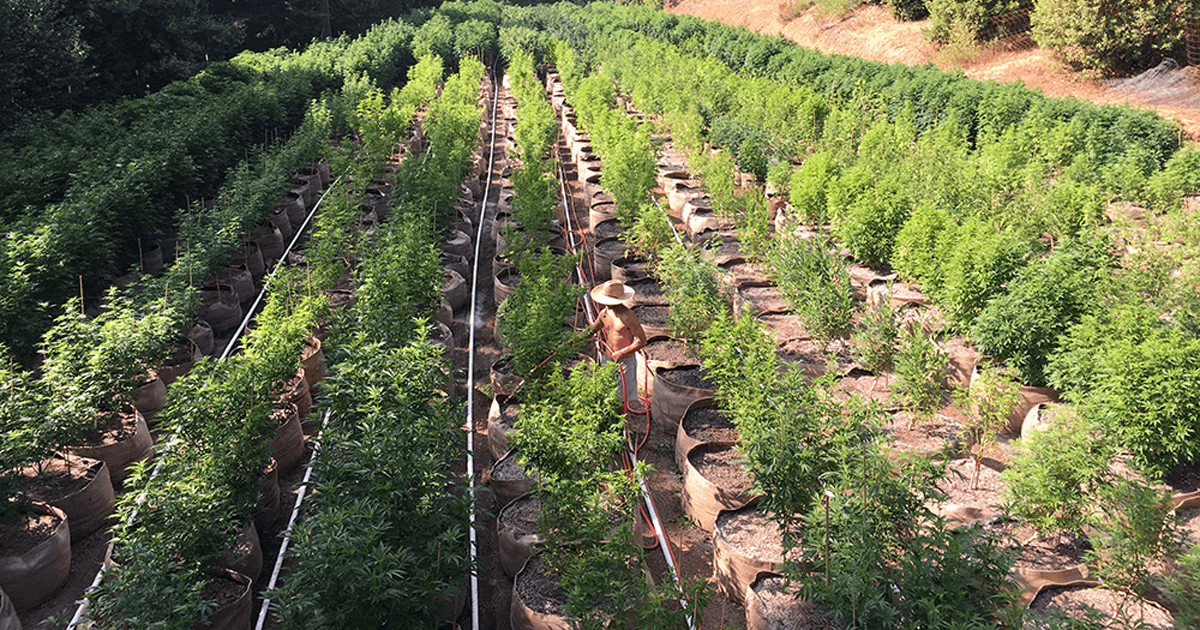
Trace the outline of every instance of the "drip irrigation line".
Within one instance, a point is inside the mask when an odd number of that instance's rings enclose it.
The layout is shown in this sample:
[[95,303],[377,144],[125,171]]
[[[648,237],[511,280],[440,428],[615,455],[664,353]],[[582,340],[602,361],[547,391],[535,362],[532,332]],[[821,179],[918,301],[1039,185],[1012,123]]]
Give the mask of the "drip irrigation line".
[[[330,409],[323,412],[321,429],[313,443],[312,453],[306,465],[304,477],[299,487],[296,499],[287,525],[270,579],[266,587],[267,592],[275,588],[284,563],[286,553],[290,543],[292,530],[299,514],[300,509],[310,482],[313,466],[316,461],[320,448],[320,440],[329,421],[330,415]],[[263,598],[259,615],[254,630],[262,630],[265,625],[272,599]]]
[[[468,358],[466,390],[467,405],[465,426],[467,438],[467,476],[469,480],[471,496],[474,496],[475,484],[474,453],[474,372],[477,295],[482,235],[489,200],[495,153],[496,133],[495,125],[500,84],[496,79],[494,67],[491,80],[492,100],[487,177],[478,220],[471,282],[470,305],[467,322],[469,332],[467,350]],[[480,630],[480,622],[478,572],[473,569],[470,574],[470,597],[472,604],[472,630]],[[476,564],[477,548],[476,527],[476,514],[473,508],[469,513],[468,541],[469,563],[473,568]]]
[[[280,258],[276,263],[256,297],[246,316],[233,334],[230,340],[217,360],[222,361],[227,359],[265,296],[270,280],[286,262],[287,255],[291,252],[329,192],[342,180],[343,174],[326,189],[305,218]],[[104,560],[91,584],[84,592],[85,597],[79,601],[76,611],[65,630],[75,630],[82,621],[91,603],[86,595],[98,588],[110,565],[111,557],[116,542],[109,540]],[[178,439],[178,427],[172,434],[150,473],[149,481],[155,481],[163,464],[163,456],[170,452]],[[144,493],[138,496],[135,506],[125,521],[126,526],[132,524],[145,497]]]
[[[688,602],[682,591],[683,580],[664,528],[659,517],[652,495],[644,479],[638,478],[639,486],[643,496],[645,508],[649,510],[649,517],[664,558],[671,570],[680,589],[679,603],[685,611],[689,609]],[[565,171],[560,163],[560,188],[564,212],[567,220],[568,234],[576,233],[571,224],[571,218],[574,211],[572,203],[566,189]],[[623,458],[628,458],[632,470],[637,466],[636,452],[640,447],[635,448],[627,436],[627,453],[623,453]],[[586,319],[589,325],[595,323],[595,316],[589,293],[585,293],[583,299],[585,307]],[[650,430],[650,400],[649,395],[644,402],[647,419],[647,440]],[[700,630],[692,615],[689,611],[685,616],[690,630]],[[582,267],[577,265],[576,270],[581,282],[586,282]],[[670,225],[678,243],[683,244],[673,224]],[[565,121],[560,113],[559,135]],[[568,237],[568,248],[573,247],[573,240]],[[658,202],[654,200],[656,206],[662,209]]]

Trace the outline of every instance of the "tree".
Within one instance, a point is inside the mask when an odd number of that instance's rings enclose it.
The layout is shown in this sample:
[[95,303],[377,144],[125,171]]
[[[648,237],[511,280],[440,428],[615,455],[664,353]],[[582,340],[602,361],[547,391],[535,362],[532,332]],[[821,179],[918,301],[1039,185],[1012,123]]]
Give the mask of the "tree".
[[1121,70],[1142,68],[1154,63],[1163,55],[1181,44],[1183,13],[1192,3],[1169,0],[1036,0],[1031,19],[1031,35],[1040,47],[1047,49],[1054,58],[1071,69],[1091,75],[1109,74]]
[[122,95],[139,95],[156,90],[173,80],[191,76],[208,62],[225,59],[241,45],[243,31],[227,17],[213,13],[209,2],[193,2],[189,0],[88,0],[77,5],[75,16],[81,26],[82,37],[89,48],[87,60],[95,71],[89,84],[91,100],[105,100]]
[[0,132],[10,129],[25,115],[42,109],[59,110],[70,107],[75,97],[80,94],[88,75],[85,59],[88,47],[81,37],[81,29],[66,0],[6,0],[0,3],[0,45],[6,53],[0,58],[0,106]]

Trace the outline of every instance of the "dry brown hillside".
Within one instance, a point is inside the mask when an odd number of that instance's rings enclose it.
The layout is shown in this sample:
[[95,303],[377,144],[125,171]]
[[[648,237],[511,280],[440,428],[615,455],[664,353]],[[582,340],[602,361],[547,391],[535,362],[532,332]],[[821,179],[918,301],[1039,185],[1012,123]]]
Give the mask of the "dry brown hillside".
[[[937,61],[937,50],[921,35],[928,22],[897,22],[881,5],[863,5],[844,18],[817,19],[812,8],[786,24],[781,20],[779,6],[783,0],[684,0],[669,11],[746,27],[759,33],[783,36],[801,45],[828,53],[853,55],[887,63],[919,64]],[[1054,64],[1041,49],[1007,50],[998,45],[983,52],[979,59],[962,68],[968,76],[983,80],[1020,81],[1053,97],[1071,96],[1103,104],[1123,104],[1154,109],[1166,118],[1178,121],[1189,139],[1200,140],[1200,81],[1194,68],[1184,68],[1170,72],[1149,73],[1142,77],[1101,83],[1077,79]]]

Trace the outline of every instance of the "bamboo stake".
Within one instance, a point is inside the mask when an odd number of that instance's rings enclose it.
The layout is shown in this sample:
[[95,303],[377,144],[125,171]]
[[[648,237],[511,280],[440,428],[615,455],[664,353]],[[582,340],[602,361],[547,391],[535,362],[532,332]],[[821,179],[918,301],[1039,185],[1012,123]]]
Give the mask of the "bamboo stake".
[[79,285],[80,307],[81,316],[85,314],[84,303],[84,293],[82,275],[78,275]]

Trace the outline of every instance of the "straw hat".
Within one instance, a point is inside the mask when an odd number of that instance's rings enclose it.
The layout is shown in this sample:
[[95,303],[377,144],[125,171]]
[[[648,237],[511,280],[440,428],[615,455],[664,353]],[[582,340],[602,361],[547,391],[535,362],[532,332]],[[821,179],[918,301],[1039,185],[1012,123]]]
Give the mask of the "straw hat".
[[634,289],[617,280],[609,280],[602,284],[593,288],[590,292],[591,297],[595,302],[606,305],[616,305],[629,301],[635,294]]

